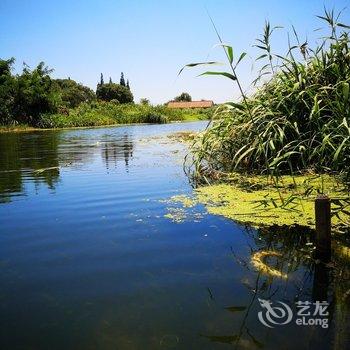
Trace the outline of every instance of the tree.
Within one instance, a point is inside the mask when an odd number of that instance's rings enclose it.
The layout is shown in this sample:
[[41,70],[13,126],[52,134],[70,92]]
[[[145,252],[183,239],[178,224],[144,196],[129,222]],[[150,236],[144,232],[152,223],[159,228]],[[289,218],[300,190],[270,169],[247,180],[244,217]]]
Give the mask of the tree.
[[188,93],[184,92],[182,93],[178,96],[174,98],[174,101],[179,102],[181,101],[190,102],[192,101],[192,98]]
[[133,102],[133,96],[131,92],[126,87],[118,84],[112,83],[110,84],[99,85],[97,88],[96,95],[98,99],[105,101],[117,100],[121,104],[125,103],[129,103]]
[[141,98],[140,100],[140,104],[143,105],[149,105],[150,103],[149,99],[145,98]]
[[56,113],[61,102],[60,95],[53,81],[50,77],[52,70],[47,67],[44,62],[40,62],[36,68],[31,71],[28,66],[25,66],[21,75],[17,76],[15,80],[14,103],[13,115],[16,120],[34,125],[36,125],[41,114],[48,113]]
[[126,86],[123,72],[121,72],[120,83],[120,85],[125,87]]
[[126,86],[128,89],[129,90],[130,90],[130,86],[129,81],[128,79],[127,82]]
[[15,80],[11,73],[12,67],[16,59],[12,58],[7,60],[0,60],[0,124],[6,124],[12,121],[13,104],[14,86]]
[[89,102],[93,101],[96,97],[94,91],[84,85],[80,84],[69,78],[67,79],[59,79],[53,80],[56,84],[57,89],[60,94],[62,102],[62,105],[66,107],[71,108],[77,107],[80,103],[85,102]]
[[98,84],[103,85],[104,84],[104,80],[103,73],[101,73],[100,78],[100,83]]
[[110,76],[109,81],[109,83],[112,84],[113,82],[112,83],[112,78]]

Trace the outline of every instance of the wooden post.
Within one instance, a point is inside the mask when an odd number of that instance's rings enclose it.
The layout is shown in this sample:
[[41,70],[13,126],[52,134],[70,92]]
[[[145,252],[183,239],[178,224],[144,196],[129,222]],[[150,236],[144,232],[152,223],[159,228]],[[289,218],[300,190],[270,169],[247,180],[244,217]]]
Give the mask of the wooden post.
[[316,235],[316,250],[315,252],[316,258],[326,262],[330,260],[331,254],[331,206],[329,197],[325,195],[319,195],[315,201],[315,213]]

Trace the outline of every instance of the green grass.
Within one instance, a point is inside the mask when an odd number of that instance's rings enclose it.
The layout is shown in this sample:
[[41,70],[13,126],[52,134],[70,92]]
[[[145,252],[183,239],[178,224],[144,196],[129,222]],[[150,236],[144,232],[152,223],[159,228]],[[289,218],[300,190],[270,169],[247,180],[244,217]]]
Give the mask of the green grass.
[[95,102],[91,103],[84,103],[76,108],[70,110],[69,115],[59,114],[54,114],[42,115],[38,124],[39,127],[44,128],[86,127],[119,124],[142,123],[167,123],[173,121],[189,121],[210,119],[212,114],[212,109],[204,110],[185,110],[170,109],[165,106],[154,106],[135,104],[118,104],[114,102]]

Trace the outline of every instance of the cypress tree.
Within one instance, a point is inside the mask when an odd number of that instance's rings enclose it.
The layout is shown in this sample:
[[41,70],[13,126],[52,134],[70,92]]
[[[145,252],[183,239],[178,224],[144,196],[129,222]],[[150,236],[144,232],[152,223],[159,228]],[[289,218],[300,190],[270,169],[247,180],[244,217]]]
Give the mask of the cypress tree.
[[112,78],[110,76],[109,80],[109,83],[112,84]]
[[100,78],[100,85],[103,85],[104,83],[103,73],[101,73]]
[[120,85],[125,87],[126,86],[123,72],[121,72],[120,83]]
[[128,79],[127,82],[126,86],[130,92],[130,88],[129,81]]

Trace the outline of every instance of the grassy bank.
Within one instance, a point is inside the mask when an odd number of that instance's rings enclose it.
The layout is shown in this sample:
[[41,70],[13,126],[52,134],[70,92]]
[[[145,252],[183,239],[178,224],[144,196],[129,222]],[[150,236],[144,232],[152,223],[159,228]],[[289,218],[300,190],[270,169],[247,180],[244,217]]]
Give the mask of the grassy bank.
[[49,114],[41,116],[38,126],[44,128],[56,128],[73,127],[96,126],[118,124],[143,123],[166,123],[172,121],[185,121],[210,119],[212,111],[206,110],[178,110],[170,109],[164,106],[154,106],[135,104],[119,104],[112,102],[97,102],[93,103],[84,103],[76,108],[69,110],[69,115],[61,114]]
[[26,124],[20,124],[0,125],[0,132],[13,131],[28,131],[38,129],[64,128],[77,127],[84,127],[103,126],[121,124],[144,123],[155,123],[160,124],[175,121],[191,121],[212,119],[214,108],[204,109],[170,109],[163,105],[155,106],[136,104],[120,104],[113,102],[92,102],[90,103],[83,103],[77,107],[72,109],[68,109],[61,113],[53,114],[45,114],[40,116],[38,121],[34,127]]

